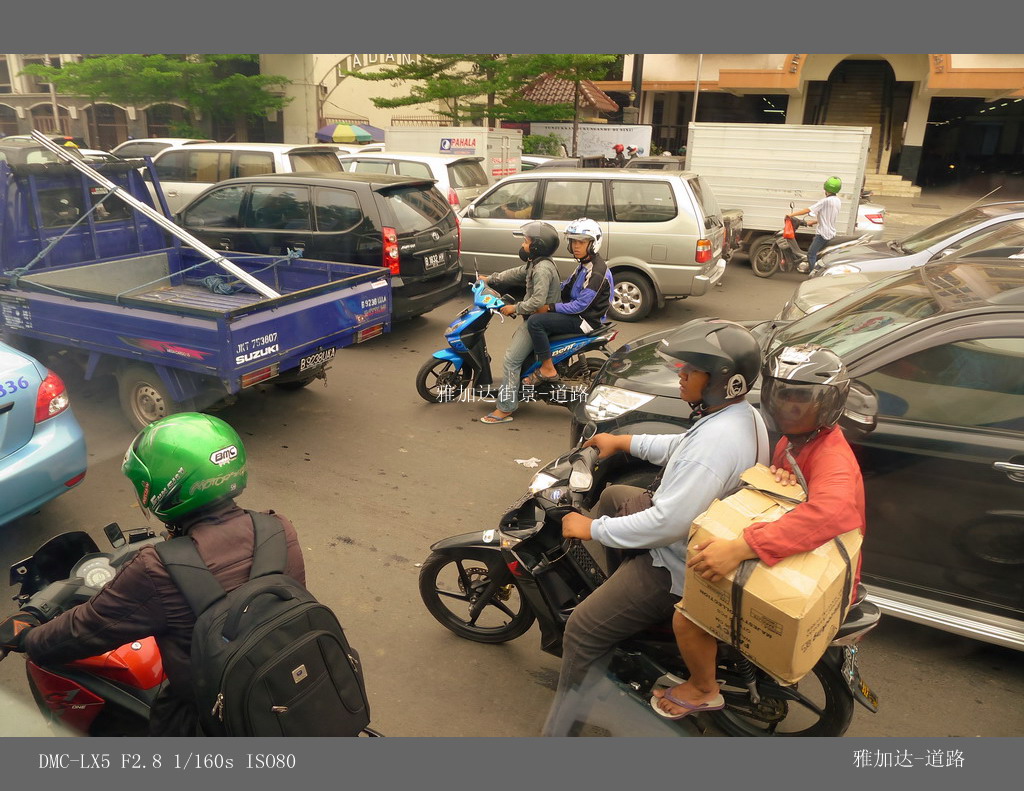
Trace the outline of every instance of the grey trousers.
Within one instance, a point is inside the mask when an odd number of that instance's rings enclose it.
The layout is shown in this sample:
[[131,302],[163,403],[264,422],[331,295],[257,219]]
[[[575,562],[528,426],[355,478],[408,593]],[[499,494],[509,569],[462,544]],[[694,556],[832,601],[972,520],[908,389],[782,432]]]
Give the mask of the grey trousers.
[[[628,558],[602,585],[575,608],[566,625],[563,641],[563,654],[556,696],[542,731],[543,736],[569,736],[575,723],[584,723],[595,687],[605,676],[613,648],[624,639],[645,629],[671,620],[678,597],[670,592],[671,576],[667,569],[652,566],[651,554]],[[637,487],[617,485],[604,489],[595,516],[614,514],[624,500],[642,491]]]

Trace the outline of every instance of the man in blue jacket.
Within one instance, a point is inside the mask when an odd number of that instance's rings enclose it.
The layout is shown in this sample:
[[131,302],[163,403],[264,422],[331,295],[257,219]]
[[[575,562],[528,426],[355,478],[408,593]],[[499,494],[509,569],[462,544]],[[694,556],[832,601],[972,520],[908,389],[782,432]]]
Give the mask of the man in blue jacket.
[[549,336],[591,331],[603,325],[614,287],[611,273],[606,263],[598,254],[601,244],[602,232],[598,223],[585,217],[570,223],[566,228],[567,248],[578,262],[578,267],[570,277],[562,283],[561,301],[543,305],[528,319],[527,325],[536,355],[541,364],[538,370],[524,380],[524,384],[533,385],[543,382],[554,382],[559,379],[552,358]]

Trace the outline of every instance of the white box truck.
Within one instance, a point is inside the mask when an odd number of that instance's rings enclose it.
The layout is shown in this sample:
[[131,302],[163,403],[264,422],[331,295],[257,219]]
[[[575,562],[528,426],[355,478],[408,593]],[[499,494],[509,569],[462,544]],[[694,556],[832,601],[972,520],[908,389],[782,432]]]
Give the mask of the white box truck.
[[506,176],[521,172],[522,131],[517,129],[478,127],[397,127],[391,126],[385,132],[386,152],[412,152],[441,154],[485,156],[484,169],[492,183]]
[[[823,183],[829,176],[838,176],[844,184],[839,194],[842,205],[836,228],[838,237],[855,236],[871,131],[869,127],[774,124],[722,123],[689,123],[685,168],[699,174],[710,185],[723,209],[739,208],[743,213],[743,248],[751,255],[781,227],[791,208],[803,209],[824,196]],[[813,227],[806,232],[808,242]]]

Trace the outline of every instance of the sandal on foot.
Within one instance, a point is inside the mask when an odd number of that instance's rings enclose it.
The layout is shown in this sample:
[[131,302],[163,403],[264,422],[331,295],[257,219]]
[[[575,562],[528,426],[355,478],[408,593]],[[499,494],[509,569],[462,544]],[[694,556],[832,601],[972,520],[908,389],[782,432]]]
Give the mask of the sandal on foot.
[[[693,705],[673,696],[670,691],[666,689],[663,698],[652,696],[650,702],[651,706],[657,714],[666,719],[678,720],[695,713],[721,710],[726,706],[723,696],[719,694],[711,700],[699,705]],[[662,709],[658,704],[660,699],[664,699],[686,710],[680,714],[672,714]]]
[[536,371],[522,380],[524,385],[531,386],[535,386],[539,384],[552,384],[557,383],[561,380],[557,373],[554,377],[545,376],[538,371]]
[[493,414],[488,414],[481,418],[479,422],[486,424],[497,424],[511,422],[513,421],[513,417],[511,414],[500,417]]

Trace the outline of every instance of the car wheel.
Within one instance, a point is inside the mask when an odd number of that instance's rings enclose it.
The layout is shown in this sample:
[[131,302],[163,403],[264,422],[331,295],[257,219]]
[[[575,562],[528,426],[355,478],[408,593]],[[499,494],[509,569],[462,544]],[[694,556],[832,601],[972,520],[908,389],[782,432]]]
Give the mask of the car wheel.
[[608,312],[609,317],[616,321],[629,322],[637,322],[647,317],[651,312],[654,306],[654,288],[646,276],[633,272],[613,273],[615,285],[610,308]]

